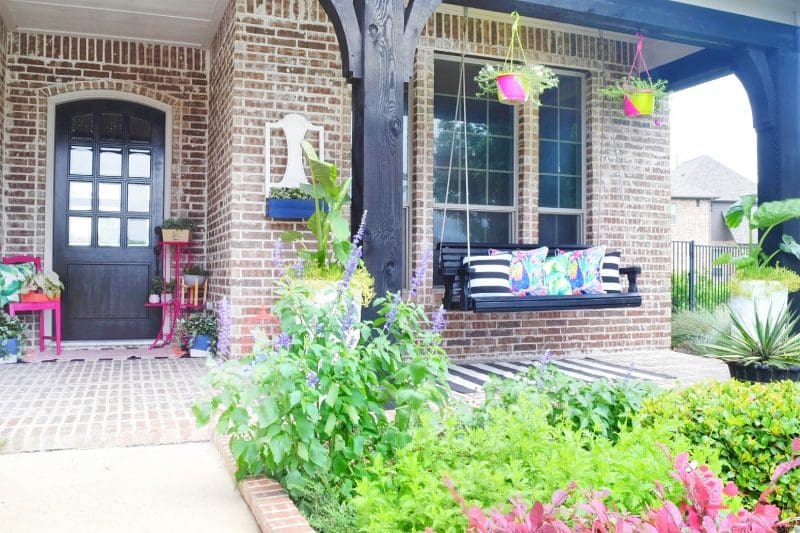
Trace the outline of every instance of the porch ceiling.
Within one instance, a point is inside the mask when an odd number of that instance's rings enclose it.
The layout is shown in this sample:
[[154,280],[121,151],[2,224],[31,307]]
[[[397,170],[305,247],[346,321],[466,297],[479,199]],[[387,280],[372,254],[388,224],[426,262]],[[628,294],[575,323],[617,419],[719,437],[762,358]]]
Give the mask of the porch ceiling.
[[22,31],[37,31],[73,35],[110,36],[126,39],[165,42],[206,47],[210,45],[221,17],[227,4],[226,0],[8,0],[0,0],[0,13],[9,28]]

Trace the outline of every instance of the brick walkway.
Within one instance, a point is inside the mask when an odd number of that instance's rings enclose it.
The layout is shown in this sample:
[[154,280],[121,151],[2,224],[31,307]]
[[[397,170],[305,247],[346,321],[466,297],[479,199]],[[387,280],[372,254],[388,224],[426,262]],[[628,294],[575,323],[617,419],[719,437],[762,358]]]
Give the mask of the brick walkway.
[[71,361],[65,359],[57,362],[7,365],[0,365],[0,453],[76,448],[91,448],[204,441],[209,439],[208,428],[197,429],[189,406],[203,396],[205,391],[199,381],[207,372],[204,359],[123,359]]

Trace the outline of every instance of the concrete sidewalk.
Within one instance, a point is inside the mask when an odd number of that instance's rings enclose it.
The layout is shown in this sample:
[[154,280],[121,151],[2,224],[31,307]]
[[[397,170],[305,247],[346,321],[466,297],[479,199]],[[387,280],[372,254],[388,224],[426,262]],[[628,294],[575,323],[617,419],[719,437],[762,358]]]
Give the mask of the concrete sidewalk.
[[259,532],[258,526],[223,465],[218,452],[207,442],[174,445],[58,451],[0,455],[0,530],[4,533],[47,533],[52,532],[101,533],[174,533],[218,533]]

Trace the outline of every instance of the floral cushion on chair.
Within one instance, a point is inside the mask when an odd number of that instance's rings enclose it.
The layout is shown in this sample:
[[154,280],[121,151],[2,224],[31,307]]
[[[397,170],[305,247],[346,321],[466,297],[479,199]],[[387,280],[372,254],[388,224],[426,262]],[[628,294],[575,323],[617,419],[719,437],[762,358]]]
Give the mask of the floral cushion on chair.
[[0,263],[0,306],[6,305],[7,303],[20,301],[20,292],[29,277],[34,274],[35,266],[31,263],[4,264]]
[[568,257],[568,275],[572,290],[572,294],[604,294],[601,271],[602,263],[606,250],[606,246],[603,245],[581,250],[562,252],[558,255]]
[[573,294],[572,288],[569,277],[569,257],[565,254],[561,254],[556,256],[546,258],[543,263],[543,271],[545,290],[547,295],[568,295]]
[[542,247],[534,250],[521,250],[513,251],[510,266],[510,281],[511,291],[518,296],[541,295],[547,294],[544,277],[543,265],[548,253],[548,247]]

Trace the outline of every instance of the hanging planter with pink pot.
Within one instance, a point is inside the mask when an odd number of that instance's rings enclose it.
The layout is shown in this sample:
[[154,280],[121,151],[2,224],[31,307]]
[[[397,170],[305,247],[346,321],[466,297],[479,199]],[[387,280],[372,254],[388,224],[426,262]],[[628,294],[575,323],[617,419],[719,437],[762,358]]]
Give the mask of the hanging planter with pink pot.
[[602,89],[601,92],[606,96],[613,99],[622,100],[625,115],[631,117],[651,116],[655,111],[657,102],[667,95],[666,88],[667,84],[666,80],[652,80],[643,55],[644,39],[643,34],[637,34],[637,41],[636,52],[628,75],[617,82]]

